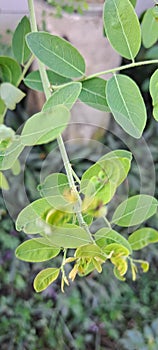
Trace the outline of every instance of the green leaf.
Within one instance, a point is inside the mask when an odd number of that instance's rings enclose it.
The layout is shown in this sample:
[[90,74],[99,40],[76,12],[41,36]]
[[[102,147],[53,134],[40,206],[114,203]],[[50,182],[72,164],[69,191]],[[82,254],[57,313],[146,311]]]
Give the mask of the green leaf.
[[56,91],[55,91],[52,95],[46,102],[43,107],[43,111],[45,111],[55,106],[59,105],[63,105],[69,109],[70,110],[76,101],[81,91],[82,85],[81,83],[77,82],[73,82],[71,83],[70,83],[65,86],[61,87]]
[[149,228],[143,228],[139,229],[131,234],[128,239],[128,240],[131,245],[133,250],[139,250],[152,243],[154,243],[158,242],[158,231],[152,228],[148,227]]
[[149,88],[152,99],[153,110],[153,114],[154,118],[158,121],[158,68],[153,74],[151,77],[150,81],[150,85]]
[[54,247],[50,245],[50,242],[43,238],[37,238],[33,239],[30,239],[19,245],[16,250],[15,254],[17,258],[24,261],[33,262],[41,262],[49,260],[55,257],[59,254],[60,250],[59,248]]
[[107,228],[103,228],[101,229],[95,233],[95,240],[97,245],[102,249],[103,249],[108,245],[114,243],[120,244],[128,249],[129,253],[132,253],[131,245],[129,243],[122,235],[115,231],[111,229]]
[[136,5],[137,0],[130,0],[130,1],[134,8]]
[[154,45],[158,39],[158,23],[155,17],[154,18],[153,8],[151,8],[146,11],[142,21],[142,41],[145,48],[148,48]]
[[59,210],[63,210],[66,212],[74,212],[74,197],[75,196],[71,195],[71,191],[68,180],[67,176],[64,174],[58,173],[54,173],[45,178],[44,182],[42,183],[38,186],[38,190],[40,191],[41,196],[46,197],[52,196],[50,202],[54,208],[58,209]]
[[25,93],[24,93],[19,89],[10,83],[6,82],[0,85],[0,96],[1,98],[4,102],[7,108],[11,109],[9,110],[14,110],[16,106],[16,104],[20,102],[25,96]]
[[70,118],[70,114],[68,110],[65,106],[59,105],[60,106],[55,106],[52,108],[48,110],[37,113],[27,120],[22,131],[21,136],[21,140],[22,144],[26,146],[30,146],[40,144],[47,143],[54,140],[55,139],[63,132],[66,127],[68,123]]
[[106,154],[99,159],[98,162],[101,166],[102,162],[102,161],[110,159],[117,164],[117,177],[115,173],[115,176],[117,186],[118,186],[125,180],[127,176],[131,166],[132,154],[131,152],[124,150],[114,150],[116,151],[112,151]]
[[103,111],[108,112],[109,110],[109,108],[106,99],[105,92],[106,82],[104,79],[98,78],[94,78],[92,79],[86,80],[82,82],[82,89],[79,98],[81,101],[93,108]]
[[11,72],[8,66],[6,65],[0,65],[0,82],[11,82],[12,76]]
[[10,84],[11,82],[14,85],[16,85],[18,81],[20,76],[21,76],[21,68],[19,64],[13,59],[7,56],[0,56],[0,67],[4,67],[4,66],[8,68],[10,72],[11,76]]
[[34,280],[34,288],[36,292],[40,292],[44,290],[52,283],[57,279],[59,275],[60,269],[54,268],[48,268],[41,271],[40,271]]
[[0,188],[6,190],[10,189],[9,188],[9,185],[7,180],[5,176],[1,171],[0,174]]
[[139,21],[137,16],[132,5],[129,0],[107,0],[105,1],[103,17],[105,29],[107,36],[111,44],[116,51],[122,56],[133,61],[138,52],[140,48],[141,42],[141,33]]
[[91,198],[95,196],[97,198],[101,200],[104,205],[109,202],[113,196],[115,192],[117,187],[122,183],[127,176],[128,172],[130,168],[131,160],[132,156],[131,153],[123,150],[119,150],[110,152],[99,159],[97,163],[90,167],[83,175],[81,180],[80,189],[82,193]]
[[37,58],[52,70],[57,73],[63,76],[70,78],[77,78],[83,76],[85,73],[85,63],[83,58],[77,50],[77,49],[73,47],[70,43],[63,39],[57,36],[44,32],[40,32],[36,33],[32,33],[27,35],[27,42],[30,49]]
[[1,126],[0,124],[0,151],[4,150],[13,142],[15,135],[15,133],[13,129],[4,125],[3,123]]
[[125,227],[137,225],[141,224],[141,223],[149,218],[155,214],[157,210],[157,205],[158,205],[157,201],[154,197],[147,195],[142,195],[137,195],[130,198],[121,203],[117,208],[112,218],[112,223]]
[[29,50],[25,40],[25,35],[31,32],[31,28],[29,20],[25,15],[21,20],[14,32],[12,42],[12,49],[15,57],[20,64],[24,65],[27,61],[29,58],[30,54],[30,50]]
[[4,119],[4,115],[6,108],[4,101],[0,98],[0,126],[2,124]]
[[[118,273],[120,276],[124,276],[126,273],[128,268],[128,264],[126,259],[119,257],[117,258],[111,259],[111,261],[115,266],[116,270],[117,268]],[[115,276],[117,276],[116,273]]]
[[18,216],[16,222],[16,229],[19,231],[23,230],[26,233],[36,234],[37,233],[43,232],[43,227],[41,227],[42,218],[46,212],[52,208],[51,204],[48,202],[50,201],[45,198],[41,198],[43,199],[39,199],[30,204],[21,211]]
[[114,194],[116,190],[116,181],[115,174],[117,177],[117,168],[115,168],[115,164],[109,161],[104,161],[104,165],[103,162],[101,164],[97,163],[90,167],[83,175],[81,179],[80,189],[81,193],[85,194],[87,201],[84,201],[84,210],[88,209],[89,205],[92,204],[94,197],[98,199],[104,204],[108,203],[114,195]]
[[24,147],[21,143],[19,138],[18,138],[14,140],[13,140],[12,144],[5,150],[0,152],[0,170],[6,170],[11,168],[22,151],[23,151]]
[[[25,85],[32,89],[40,91],[44,91],[39,71],[33,71],[27,75],[24,80]],[[71,81],[70,80],[70,79],[64,77],[50,70],[47,70],[48,80],[49,78],[50,85],[59,85],[64,84]]]
[[107,83],[106,88],[106,92],[108,104],[112,112],[117,123],[129,134],[135,138],[140,138],[143,132],[146,122],[147,117],[146,112],[145,104],[139,89],[135,82],[130,78],[124,75],[118,74],[120,75],[114,75]]
[[45,224],[43,226],[43,231],[42,235],[45,237],[54,245],[61,248],[75,248],[91,243],[91,240],[89,234],[83,229],[76,225],[72,224],[66,224],[62,227]]
[[96,258],[96,257],[104,261],[106,260],[106,257],[100,248],[95,244],[90,244],[77,248],[77,249],[75,253],[75,257],[78,258]]

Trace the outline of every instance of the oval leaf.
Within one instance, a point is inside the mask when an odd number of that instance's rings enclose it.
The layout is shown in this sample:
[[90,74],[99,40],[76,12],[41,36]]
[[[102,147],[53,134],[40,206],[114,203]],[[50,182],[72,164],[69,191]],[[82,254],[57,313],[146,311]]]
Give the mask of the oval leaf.
[[131,246],[129,243],[122,235],[115,231],[111,229],[107,228],[103,228],[96,232],[95,237],[96,244],[99,245],[100,248],[104,248],[108,245],[114,243],[120,244],[128,249],[131,254],[132,252]]
[[68,123],[70,118],[70,114],[68,110],[65,106],[59,105],[61,106],[55,106],[52,108],[46,111],[41,112],[34,115],[26,121],[26,122],[22,131],[21,136],[21,141],[23,145],[28,146],[40,144],[47,143],[54,140],[55,139],[61,134],[66,127]]
[[61,87],[56,91],[52,94],[52,96],[48,99],[44,105],[42,110],[45,111],[57,105],[63,105],[69,109],[70,110],[76,101],[81,91],[82,85],[81,83],[77,82],[74,82],[70,83],[65,86]]
[[57,279],[59,275],[60,269],[54,268],[48,268],[41,271],[40,271],[34,280],[34,288],[36,292],[40,292],[44,290],[52,283]]
[[29,20],[26,15],[21,20],[13,34],[12,45],[13,52],[15,57],[20,64],[24,65],[27,61],[30,55],[30,50],[29,50],[25,40],[25,35],[31,32],[31,28]]
[[105,29],[107,36],[111,44],[116,51],[122,56],[129,59],[134,60],[134,58],[137,54],[140,48],[141,42],[141,33],[140,26],[138,18],[130,1],[126,0],[106,0],[104,7],[104,12],[103,16]]
[[109,110],[109,108],[106,99],[105,92],[106,82],[104,79],[98,78],[94,78],[92,79],[86,80],[82,82],[82,89],[79,98],[81,101],[93,108],[103,111],[108,112]]
[[0,170],[5,170],[9,169],[14,165],[15,161],[19,156],[22,151],[23,151],[24,147],[21,143],[18,137],[17,139],[13,140],[12,144],[5,150],[0,152]]
[[76,48],[72,46],[69,42],[57,36],[44,32],[40,32],[36,33],[32,33],[27,35],[27,42],[30,49],[37,58],[52,70],[57,73],[63,76],[70,78],[75,78],[83,76],[85,73],[85,63],[83,58]]
[[54,247],[50,245],[50,242],[43,238],[38,238],[34,239],[30,239],[19,245],[16,250],[15,254],[17,258],[24,261],[33,262],[40,262],[49,260],[53,258],[59,254],[60,250],[59,248]]
[[65,174],[57,173],[53,173],[45,178],[44,182],[38,186],[38,190],[40,191],[41,196],[46,197],[51,196],[51,201],[50,201],[53,207],[59,210],[64,210],[64,212],[74,212],[74,203],[75,199],[71,191],[68,180],[67,176]]
[[16,104],[20,102],[25,96],[25,93],[24,93],[19,89],[10,83],[6,82],[4,83],[2,83],[0,87],[0,96],[1,98],[4,102],[7,108],[11,109],[9,110],[14,110],[16,106]]
[[13,59],[7,56],[1,56],[0,59],[0,66],[5,66],[6,68],[6,65],[9,70],[10,70],[11,78],[10,82],[14,85],[16,85],[18,81],[20,76],[21,76],[21,68],[19,64]]
[[113,114],[116,121],[127,133],[135,138],[140,138],[145,127],[147,118],[145,105],[139,89],[135,82],[130,78],[124,75],[115,75],[107,82],[106,89],[107,98],[108,104]]
[[[25,85],[32,89],[40,91],[44,91],[39,71],[33,71],[27,75],[24,80]],[[51,85],[59,85],[64,84],[71,81],[70,80],[70,79],[64,77],[50,70],[46,70],[47,74],[50,84]]]
[[16,229],[19,231],[23,230],[25,233],[29,233],[34,234],[39,233],[43,231],[43,229],[40,225],[39,221],[42,220],[42,216],[45,215],[43,214],[52,208],[49,202],[46,198],[42,198],[40,199],[39,199],[30,204],[21,211],[16,221]]
[[154,229],[147,227],[149,228],[142,228],[134,232],[129,236],[128,240],[131,245],[133,250],[139,250],[152,243],[154,243],[158,242],[158,231]]
[[158,39],[158,23],[155,17],[154,16],[153,12],[153,8],[151,8],[146,11],[142,21],[142,41],[145,48],[148,48],[154,45]]
[[114,214],[112,218],[112,223],[125,227],[132,226],[140,224],[147,219],[155,214],[157,210],[157,205],[158,205],[157,201],[154,197],[147,195],[136,195],[126,200],[119,205],[114,213]]
[[150,85],[149,88],[152,99],[153,110],[153,114],[154,118],[158,121],[158,68],[153,74],[151,77],[150,81]]
[[72,224],[65,224],[63,227],[50,225],[46,224],[43,221],[43,231],[42,235],[43,235],[54,245],[61,248],[75,248],[91,243],[91,240],[89,234],[83,229],[76,225]]

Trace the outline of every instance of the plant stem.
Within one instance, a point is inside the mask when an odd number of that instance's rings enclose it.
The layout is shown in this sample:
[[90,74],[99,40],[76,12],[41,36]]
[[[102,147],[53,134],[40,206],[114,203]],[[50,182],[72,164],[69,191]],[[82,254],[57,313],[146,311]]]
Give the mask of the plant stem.
[[145,65],[154,64],[158,64],[158,60],[157,59],[153,60],[150,60],[137,62],[133,62],[129,64],[127,64],[123,66],[121,66],[107,70],[99,72],[96,73],[86,77],[81,80],[83,81],[97,77],[100,77],[98,76],[107,74],[111,73],[114,73],[118,71],[121,71],[126,69],[133,68]]
[[[75,183],[73,178],[71,165],[68,157],[64,143],[61,134],[57,139],[58,144],[62,158],[64,164],[68,179],[70,187],[76,196],[77,201],[74,205],[74,209],[80,226],[87,232],[89,236],[91,241],[94,242],[93,238],[89,230],[88,226],[85,222],[82,215],[81,210],[81,206],[82,202],[79,194],[76,188]],[[38,60],[39,68],[40,73],[44,91],[47,100],[51,95],[50,86],[50,84],[45,67],[45,65]],[[37,31],[37,27],[35,15],[34,4],[33,0],[28,0],[28,4],[30,13],[30,18],[32,32]]]
[[107,227],[111,229],[112,229],[111,225],[107,218],[106,217],[102,217],[105,222]]

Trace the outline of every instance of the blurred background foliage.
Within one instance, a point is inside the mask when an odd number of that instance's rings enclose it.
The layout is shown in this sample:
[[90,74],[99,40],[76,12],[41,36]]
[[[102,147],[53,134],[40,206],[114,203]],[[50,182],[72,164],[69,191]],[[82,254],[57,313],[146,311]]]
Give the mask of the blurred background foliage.
[[[60,286],[57,281],[41,294],[36,294],[33,289],[32,284],[34,277],[43,265],[27,263],[17,260],[14,255],[15,248],[26,238],[24,234],[15,231],[14,223],[7,211],[5,202],[6,194],[1,192],[0,205],[1,229],[0,234],[0,318],[1,322],[0,329],[0,350],[7,350],[63,350],[158,350],[158,282],[157,278],[158,262],[158,244],[152,245],[142,251],[142,257],[150,261],[150,271],[146,274],[140,273],[136,282],[131,282],[131,275],[127,276],[127,282],[124,283],[114,279],[110,264],[106,264],[101,275],[94,273],[83,279],[79,278],[66,290],[64,296],[60,291]],[[124,72],[133,78],[139,84],[146,103],[148,114],[148,122],[144,134],[145,142],[140,142],[136,145],[133,139],[124,135],[119,127],[111,120],[109,131],[101,137],[97,136],[99,143],[111,150],[119,148],[126,148],[126,143],[134,152],[134,158],[128,179],[128,183],[122,185],[111,204],[110,211],[117,200],[117,195],[119,199],[126,194],[134,195],[140,192],[140,174],[136,159],[140,161],[143,171],[143,187],[145,193],[149,193],[155,185],[155,196],[158,196],[158,176],[154,185],[150,176],[150,160],[146,155],[146,144],[151,153],[157,175],[158,173],[158,124],[153,120],[152,113],[151,99],[148,91],[149,79],[156,66],[147,66]],[[46,170],[50,163],[49,153],[53,151],[52,171],[63,170],[59,151],[55,142],[41,146],[37,146],[29,150],[24,171],[25,190],[30,201],[39,197],[36,188],[40,180],[40,173],[43,168],[43,159]],[[70,151],[73,155],[73,166],[79,177],[100,155],[100,148],[93,147],[93,143],[86,146],[71,145]],[[8,112],[6,119],[7,124],[16,130],[27,118],[24,100],[14,112]],[[25,199],[18,178],[13,178],[11,173],[7,171],[7,176],[12,187],[16,187],[16,201],[19,201],[19,206],[24,206]],[[153,49],[147,51],[142,48],[137,59],[141,60],[158,57],[158,48],[156,44]],[[157,216],[149,220],[151,226],[157,228]],[[9,48],[4,45],[0,48],[2,53],[9,53]]]

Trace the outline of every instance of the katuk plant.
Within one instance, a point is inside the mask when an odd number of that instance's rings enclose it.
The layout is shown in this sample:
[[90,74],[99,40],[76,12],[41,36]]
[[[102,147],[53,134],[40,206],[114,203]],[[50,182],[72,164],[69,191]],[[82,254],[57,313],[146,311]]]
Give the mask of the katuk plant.
[[[145,13],[142,24],[142,30],[134,8],[136,1],[122,0],[106,0],[103,9],[103,23],[108,40],[114,49],[123,57],[131,61],[129,64],[87,76],[84,59],[75,47],[60,37],[44,32],[37,31],[33,0],[28,0],[30,16],[22,18],[13,35],[12,46],[13,53],[15,58],[5,57],[0,57],[0,72],[1,76],[0,97],[0,116],[1,120],[0,133],[1,146],[0,165],[1,187],[7,190],[8,184],[3,171],[9,169],[16,171],[19,166],[18,158],[24,147],[44,144],[57,139],[58,144],[65,168],[65,173],[53,173],[46,177],[43,183],[39,184],[38,189],[41,197],[23,209],[18,216],[16,223],[17,231],[23,230],[27,234],[33,236],[17,247],[16,252],[17,258],[30,262],[40,262],[52,260],[52,266],[39,272],[34,281],[34,287],[37,292],[41,292],[61,275],[61,289],[78,275],[82,277],[96,269],[100,274],[107,261],[111,262],[114,268],[114,273],[117,278],[124,281],[127,270],[131,268],[133,281],[135,280],[139,264],[144,272],[148,272],[149,262],[134,258],[134,252],[141,249],[151,243],[158,242],[158,231],[150,227],[144,227],[142,223],[157,212],[157,200],[149,195],[141,194],[128,198],[118,205],[109,222],[108,205],[115,195],[117,189],[126,178],[130,169],[132,158],[131,152],[122,149],[109,152],[102,157],[84,173],[80,180],[70,164],[61,134],[69,123],[71,109],[78,99],[90,106],[101,111],[110,111],[116,121],[128,134],[137,139],[141,137],[146,124],[147,116],[145,104],[138,86],[133,80],[125,75],[118,73],[126,68],[158,63],[158,59],[139,62],[134,61],[139,51],[142,37],[144,46],[150,47],[158,40],[157,4]],[[30,117],[25,123],[20,135],[10,128],[3,124],[7,108],[14,109],[17,103],[22,100],[24,94],[18,87],[22,81],[31,89],[44,91],[46,98],[42,111]],[[156,70],[150,80],[150,91],[153,103],[153,116],[158,121],[158,70]],[[105,225],[93,234],[90,227],[96,218],[101,218]],[[127,239],[115,229],[119,226],[125,228],[133,227],[133,231]],[[60,252],[63,256],[61,266],[53,268],[53,260]],[[26,74],[35,57],[38,62],[39,70]],[[99,76],[112,72],[112,77],[107,81]],[[67,276],[66,263],[72,266]]]

